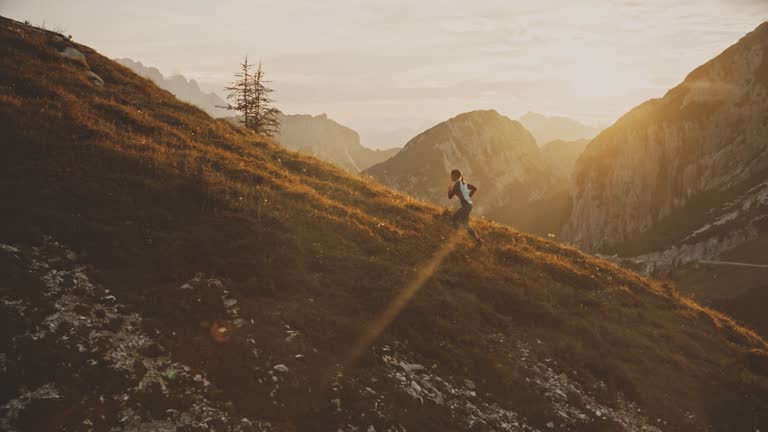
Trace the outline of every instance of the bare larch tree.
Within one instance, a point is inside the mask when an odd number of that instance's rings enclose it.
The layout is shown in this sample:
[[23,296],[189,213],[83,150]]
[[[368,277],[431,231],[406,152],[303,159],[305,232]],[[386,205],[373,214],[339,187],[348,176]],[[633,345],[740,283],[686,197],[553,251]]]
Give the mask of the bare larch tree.
[[255,126],[254,130],[259,133],[270,137],[275,135],[279,130],[279,117],[280,111],[273,106],[274,100],[269,96],[274,90],[266,86],[271,82],[265,79],[263,70],[260,62],[252,80],[253,89],[252,91],[255,101]]
[[253,72],[253,64],[248,63],[247,54],[240,66],[240,70],[235,74],[235,78],[226,89],[228,93],[227,97],[228,105],[221,107],[238,112],[242,115],[241,121],[244,127],[266,136],[273,136],[279,131],[279,117],[280,111],[273,106],[274,100],[269,96],[274,90],[266,86],[270,81],[265,80],[261,63],[259,63],[257,70]]

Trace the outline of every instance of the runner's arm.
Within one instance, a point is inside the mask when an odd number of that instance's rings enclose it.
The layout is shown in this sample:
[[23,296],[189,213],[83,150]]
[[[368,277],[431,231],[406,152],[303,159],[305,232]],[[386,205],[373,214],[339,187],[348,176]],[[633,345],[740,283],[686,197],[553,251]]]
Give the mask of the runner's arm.
[[469,193],[470,198],[477,190],[477,187],[471,184],[467,184],[467,188],[469,189],[470,192]]

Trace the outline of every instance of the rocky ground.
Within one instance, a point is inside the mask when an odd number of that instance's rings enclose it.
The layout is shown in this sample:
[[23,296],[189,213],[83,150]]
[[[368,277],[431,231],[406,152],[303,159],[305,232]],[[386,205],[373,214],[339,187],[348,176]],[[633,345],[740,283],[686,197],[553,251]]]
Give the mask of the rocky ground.
[[[682,240],[662,250],[620,260],[615,256],[609,257],[643,274],[655,277],[666,277],[677,268],[685,264],[718,259],[722,254],[743,244],[765,235],[766,227],[768,223],[768,181],[761,183],[721,206],[707,210],[710,221],[697,228]],[[751,262],[760,263],[759,257],[755,257]]]
[[[92,268],[81,262],[75,253],[49,237],[44,244],[34,247],[0,245],[0,262],[8,279],[0,292],[3,326],[3,349],[0,355],[0,380],[3,390],[0,412],[0,430],[147,431],[249,431],[284,430],[266,421],[242,415],[224,391],[203,371],[178,362],[160,340],[157,329],[147,325],[139,314],[129,311],[111,291],[88,278]],[[423,411],[440,412],[445,420],[468,430],[541,431],[511,407],[505,406],[489,394],[480,394],[471,377],[441,376],[439,365],[421,363],[405,344],[374,346],[374,365],[365,373],[346,374],[342,366],[332,378],[327,393],[329,414],[339,431],[406,431],[397,420]],[[529,382],[552,407],[556,416],[544,424],[545,430],[568,430],[598,423],[614,423],[626,430],[656,431],[660,430],[630,403],[622,401],[611,408],[594,396],[602,389],[585,389],[566,373],[559,372],[555,361],[534,359],[525,343],[518,342],[512,352]],[[181,308],[187,300],[199,303],[201,289],[217,293],[218,299],[205,299],[222,307],[227,318],[210,324],[212,339],[228,344],[231,332],[251,324],[240,312],[237,301],[220,280],[198,275],[179,287]],[[305,356],[297,353],[284,363],[268,364],[260,381],[268,389],[272,405],[278,408],[292,403],[280,387],[303,382],[291,365]],[[293,343],[302,334],[286,327],[283,343]],[[254,345],[253,360],[269,357]]]
[[253,419],[233,417],[232,406],[203,372],[173,360],[172,355],[143,329],[142,317],[127,311],[109,289],[92,283],[88,276],[89,268],[78,261],[76,254],[50,238],[43,246],[28,248],[0,245],[3,265],[19,283],[4,286],[0,300],[3,319],[3,351],[0,355],[0,380],[3,389],[3,404],[0,410],[0,429],[30,431],[53,430],[93,431],[108,430],[135,431],[202,431],[213,430],[252,431],[271,430],[269,424]]

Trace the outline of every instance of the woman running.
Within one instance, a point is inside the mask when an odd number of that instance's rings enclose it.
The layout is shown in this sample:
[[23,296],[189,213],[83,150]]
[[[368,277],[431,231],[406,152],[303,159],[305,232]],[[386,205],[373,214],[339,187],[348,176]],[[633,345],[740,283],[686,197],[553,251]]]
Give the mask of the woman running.
[[455,228],[458,229],[460,225],[463,225],[476,241],[478,246],[483,243],[476,231],[472,227],[469,222],[470,214],[472,210],[472,196],[478,190],[475,186],[467,183],[459,169],[452,169],[451,174],[452,184],[449,189],[447,198],[451,199],[455,196],[459,196],[460,208],[453,214],[452,219]]

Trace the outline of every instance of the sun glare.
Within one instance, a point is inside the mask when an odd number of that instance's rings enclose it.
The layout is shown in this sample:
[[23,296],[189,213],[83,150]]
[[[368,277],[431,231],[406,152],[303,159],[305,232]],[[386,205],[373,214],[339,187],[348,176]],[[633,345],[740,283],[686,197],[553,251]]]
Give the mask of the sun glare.
[[345,358],[344,365],[351,365],[365,352],[408,304],[433,274],[437,271],[444,260],[456,247],[464,236],[460,232],[456,232],[425,262],[418,268],[414,276],[393,299],[387,307],[368,327],[358,340]]

